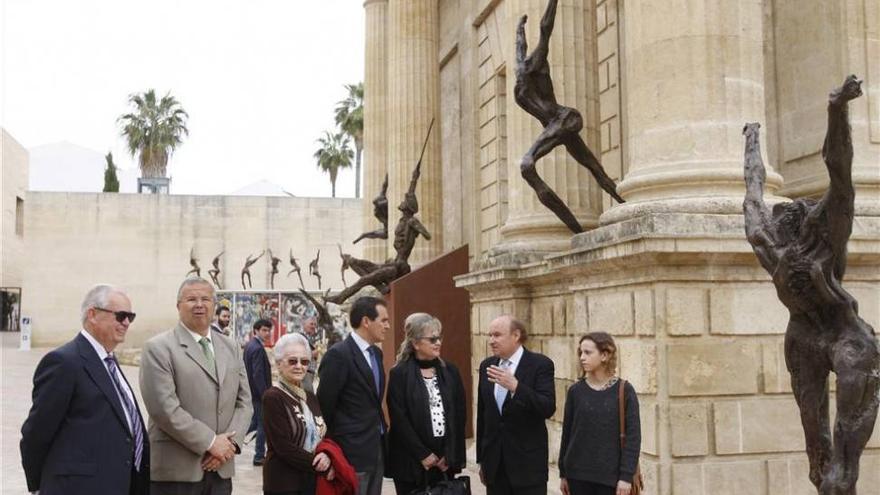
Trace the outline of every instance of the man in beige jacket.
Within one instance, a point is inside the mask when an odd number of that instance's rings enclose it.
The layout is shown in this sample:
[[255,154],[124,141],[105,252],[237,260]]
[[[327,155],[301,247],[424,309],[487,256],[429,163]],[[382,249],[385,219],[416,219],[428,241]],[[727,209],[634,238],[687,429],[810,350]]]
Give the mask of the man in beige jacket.
[[214,290],[210,283],[200,278],[188,278],[179,287],[177,305],[180,320],[176,327],[150,339],[143,347],[140,374],[140,385],[144,403],[149,414],[149,431],[151,451],[151,494],[156,495],[199,494],[226,495],[232,492],[232,477],[234,473],[234,455],[239,452],[252,413],[251,398],[246,374],[239,346],[231,338],[209,330],[214,308]]

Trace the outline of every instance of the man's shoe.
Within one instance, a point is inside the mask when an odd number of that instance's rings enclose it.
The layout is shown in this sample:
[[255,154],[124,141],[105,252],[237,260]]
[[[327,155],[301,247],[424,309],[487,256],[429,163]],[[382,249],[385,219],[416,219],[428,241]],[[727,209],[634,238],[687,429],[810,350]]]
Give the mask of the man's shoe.
[[262,466],[264,463],[264,459],[260,458],[262,459],[254,459],[253,461],[253,465],[256,466]]

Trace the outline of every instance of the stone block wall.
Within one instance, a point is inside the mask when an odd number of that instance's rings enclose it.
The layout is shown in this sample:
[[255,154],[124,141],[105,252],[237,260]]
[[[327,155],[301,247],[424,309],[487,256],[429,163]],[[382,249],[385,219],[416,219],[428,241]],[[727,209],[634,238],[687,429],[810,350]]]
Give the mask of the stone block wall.
[[[617,236],[627,231],[627,225],[605,227],[588,234],[591,242],[538,263],[473,272],[457,281],[472,292],[473,370],[488,353],[487,324],[498,314],[511,313],[528,323],[530,349],[550,355],[556,366],[557,412],[549,422],[551,434],[550,461],[556,460],[566,390],[580,375],[576,349],[578,336],[591,331],[607,331],[614,336],[619,348],[618,373],[633,384],[640,396],[642,433],[642,466],[650,494],[810,494],[816,492],[808,480],[803,434],[783,355],[783,341],[788,315],[766,273],[758,265],[744,240],[735,242],[677,235],[676,242],[655,230],[640,238],[592,243],[612,231]],[[844,287],[860,299],[860,315],[875,328],[880,328],[880,281],[875,248],[853,248]],[[880,467],[880,428],[878,424],[863,457],[859,493],[880,493],[876,480]],[[698,229],[708,219],[697,216],[680,220],[678,228]],[[676,223],[668,219],[653,225]],[[834,379],[832,374],[832,418]],[[865,238],[865,230],[855,235]]]

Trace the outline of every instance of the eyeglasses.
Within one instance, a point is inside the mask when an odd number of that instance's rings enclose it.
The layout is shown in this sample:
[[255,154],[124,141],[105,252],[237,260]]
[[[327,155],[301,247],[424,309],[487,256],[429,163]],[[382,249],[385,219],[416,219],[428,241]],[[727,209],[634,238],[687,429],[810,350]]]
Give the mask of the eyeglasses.
[[431,343],[432,344],[436,344],[442,341],[442,336],[431,336],[429,337],[421,337],[420,340],[425,340]]
[[103,308],[98,307],[94,307],[94,309],[100,311],[114,314],[115,318],[117,322],[122,323],[128,318],[129,323],[133,323],[136,317],[136,313],[127,311],[114,311]]
[[308,367],[311,361],[310,359],[306,358],[289,358],[285,360],[285,361],[288,366],[294,366],[298,364],[304,367]]

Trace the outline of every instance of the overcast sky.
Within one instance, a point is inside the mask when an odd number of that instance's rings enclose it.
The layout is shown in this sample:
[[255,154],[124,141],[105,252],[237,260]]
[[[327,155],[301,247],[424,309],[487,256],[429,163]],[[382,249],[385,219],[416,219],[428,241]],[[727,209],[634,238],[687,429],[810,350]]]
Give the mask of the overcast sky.
[[[63,140],[104,153],[112,151],[116,162],[122,169],[136,166],[119,135],[116,118],[128,110],[127,95],[151,88],[174,95],[189,114],[189,136],[169,163],[174,194],[223,194],[264,178],[299,196],[330,196],[329,178],[318,171],[312,156],[322,131],[332,129],[334,104],[346,96],[344,85],[363,80],[364,16],[361,0],[155,0],[135,2],[128,0],[3,0],[0,23],[0,124],[27,148]],[[354,195],[354,173],[341,174],[337,183],[337,197]]]

